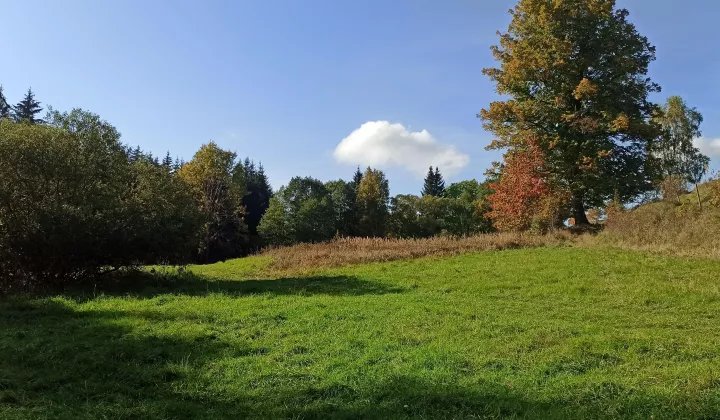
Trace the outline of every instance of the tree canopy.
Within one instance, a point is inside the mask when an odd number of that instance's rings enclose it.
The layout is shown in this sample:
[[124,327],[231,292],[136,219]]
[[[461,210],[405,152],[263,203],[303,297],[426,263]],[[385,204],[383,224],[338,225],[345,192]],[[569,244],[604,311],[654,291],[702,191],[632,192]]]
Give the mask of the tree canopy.
[[546,0],[520,0],[511,12],[512,20],[506,33],[500,35],[500,45],[493,47],[493,54],[501,66],[482,70],[496,85],[498,94],[508,96],[507,100],[493,102],[479,113],[485,128],[497,136],[488,148],[518,150],[527,149],[527,138],[535,138],[543,156],[549,182],[570,193],[573,214],[578,223],[586,223],[585,210],[587,206],[599,206],[614,196],[626,201],[652,188],[655,174],[647,154],[659,131],[651,119],[657,107],[647,99],[649,94],[660,91],[660,87],[647,77],[649,64],[655,59],[655,49],[628,19],[629,11],[615,8],[615,0],[567,0],[550,2]]

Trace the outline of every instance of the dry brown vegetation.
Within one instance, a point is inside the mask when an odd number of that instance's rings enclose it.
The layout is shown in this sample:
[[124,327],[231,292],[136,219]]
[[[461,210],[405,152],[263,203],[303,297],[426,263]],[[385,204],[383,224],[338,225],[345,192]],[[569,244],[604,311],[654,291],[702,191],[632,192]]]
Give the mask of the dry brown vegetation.
[[631,211],[615,212],[609,215],[603,232],[593,242],[603,245],[689,257],[720,258],[720,210],[718,206],[715,189],[720,186],[720,181],[716,180],[700,186],[700,194],[702,202],[702,208],[697,204],[695,192],[665,201],[643,205]]
[[566,245],[574,241],[574,236],[567,232],[558,231],[547,235],[536,235],[517,233],[486,234],[463,238],[449,237],[436,237],[424,239],[343,238],[325,243],[311,244],[301,244],[289,247],[269,249],[263,252],[264,256],[272,257],[273,262],[272,267],[279,270],[310,269],[341,266],[355,264],[417,258],[428,256],[450,256],[469,252]]

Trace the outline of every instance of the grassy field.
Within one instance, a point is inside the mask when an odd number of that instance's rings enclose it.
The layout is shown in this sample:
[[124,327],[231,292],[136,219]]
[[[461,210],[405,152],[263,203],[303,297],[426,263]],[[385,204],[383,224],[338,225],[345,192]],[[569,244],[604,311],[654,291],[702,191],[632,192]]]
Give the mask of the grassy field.
[[324,269],[290,279],[267,276],[268,258],[252,258],[193,268],[194,276],[148,276],[113,287],[43,299],[15,298],[0,303],[0,418],[132,419],[159,418],[378,418],[554,418],[719,418],[720,410],[720,262],[683,260],[622,251],[562,247],[499,251]]

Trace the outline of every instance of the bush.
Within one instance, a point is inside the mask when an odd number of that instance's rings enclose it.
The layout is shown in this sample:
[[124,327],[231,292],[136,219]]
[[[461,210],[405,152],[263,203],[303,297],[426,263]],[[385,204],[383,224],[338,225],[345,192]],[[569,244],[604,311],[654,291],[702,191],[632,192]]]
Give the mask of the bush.
[[184,192],[185,188],[166,171],[152,166],[149,162],[131,164],[116,129],[95,115],[75,109],[71,114],[52,113],[49,125],[18,124],[8,121],[0,123],[0,290],[7,292],[27,290],[48,286],[60,286],[92,277],[106,271],[137,264],[152,264],[167,261],[184,263],[189,255],[188,244],[197,229],[197,218]]

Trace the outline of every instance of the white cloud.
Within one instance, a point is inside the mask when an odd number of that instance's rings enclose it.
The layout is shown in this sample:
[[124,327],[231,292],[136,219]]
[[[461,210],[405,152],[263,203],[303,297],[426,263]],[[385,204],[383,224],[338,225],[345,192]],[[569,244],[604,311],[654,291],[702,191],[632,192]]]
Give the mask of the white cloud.
[[373,121],[365,123],[340,142],[333,153],[335,158],[339,163],[385,168],[394,166],[403,168],[420,177],[425,175],[429,166],[438,166],[444,175],[450,177],[456,174],[469,163],[469,157],[457,151],[453,146],[439,142],[426,130],[415,132],[410,131],[400,123],[393,124],[387,121]]
[[701,137],[694,140],[694,144],[701,152],[709,157],[714,160],[720,160],[720,138],[712,139]]

